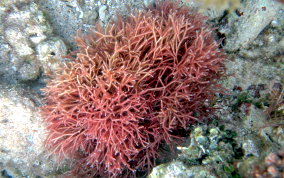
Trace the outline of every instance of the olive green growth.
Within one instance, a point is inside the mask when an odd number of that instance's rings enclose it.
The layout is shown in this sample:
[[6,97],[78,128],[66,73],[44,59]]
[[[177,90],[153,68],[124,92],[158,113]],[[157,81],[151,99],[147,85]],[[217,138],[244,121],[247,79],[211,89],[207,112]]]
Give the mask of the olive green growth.
[[238,150],[237,145],[234,139],[237,135],[236,133],[230,130],[227,130],[223,127],[216,127],[210,128],[196,127],[190,135],[190,145],[186,147],[177,147],[181,152],[178,157],[178,160],[182,161],[188,166],[201,166],[209,168],[213,170],[218,176],[225,177],[237,177],[239,176],[232,164],[235,159],[236,159],[237,155],[236,150]]

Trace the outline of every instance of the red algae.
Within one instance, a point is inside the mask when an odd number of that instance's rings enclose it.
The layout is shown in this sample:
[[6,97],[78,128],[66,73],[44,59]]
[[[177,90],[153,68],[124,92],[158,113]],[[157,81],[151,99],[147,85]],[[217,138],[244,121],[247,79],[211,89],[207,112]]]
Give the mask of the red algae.
[[73,61],[69,62],[56,73],[48,83],[44,91],[46,104],[42,108],[42,114],[47,124],[48,134],[46,142],[46,147],[61,158],[71,158],[76,163],[72,172],[75,176],[82,177],[109,176],[118,177],[128,174],[135,174],[136,170],[150,170],[155,164],[155,159],[159,157],[158,148],[162,143],[171,144],[182,137],[176,133],[191,124],[202,119],[213,112],[213,108],[209,107],[204,104],[206,100],[210,100],[220,88],[217,82],[223,76],[224,70],[223,62],[225,58],[224,53],[218,48],[219,43],[213,40],[212,29],[204,22],[206,18],[185,6],[179,7],[177,2],[165,1],[152,6],[125,19],[119,18],[105,29],[98,25],[94,30],[87,35],[78,36],[76,40],[79,48]]

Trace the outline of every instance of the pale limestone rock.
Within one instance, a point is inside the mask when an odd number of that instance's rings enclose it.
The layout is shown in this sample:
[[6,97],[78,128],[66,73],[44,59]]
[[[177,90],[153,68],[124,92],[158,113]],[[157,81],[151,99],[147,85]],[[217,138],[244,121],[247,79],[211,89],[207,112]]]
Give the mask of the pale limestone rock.
[[[45,127],[40,116],[38,108],[35,103],[29,97],[21,96],[27,92],[16,88],[9,88],[6,86],[0,86],[0,157],[0,170],[5,170],[7,174],[13,177],[26,177],[47,176],[53,174],[56,169],[54,162],[52,162],[45,150],[44,143],[46,132]],[[34,99],[37,97],[33,95]]]
[[48,40],[44,41],[37,46],[38,58],[40,62],[44,73],[52,72],[52,71],[56,70],[59,65],[62,64],[61,61],[62,57],[66,55],[67,53],[67,49],[63,41],[59,38],[53,37],[55,38],[51,38]]

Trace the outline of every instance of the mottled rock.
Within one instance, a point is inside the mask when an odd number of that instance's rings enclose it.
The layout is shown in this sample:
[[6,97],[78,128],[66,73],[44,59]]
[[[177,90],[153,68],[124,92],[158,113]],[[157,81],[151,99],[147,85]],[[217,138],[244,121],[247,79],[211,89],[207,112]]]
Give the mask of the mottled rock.
[[86,11],[84,14],[83,21],[83,23],[88,24],[95,24],[96,20],[98,16],[98,13],[94,10],[90,11]]
[[245,116],[244,116],[243,120],[244,128],[250,129],[253,128],[259,128],[263,127],[264,124],[266,120],[267,116],[264,114],[262,109],[258,109],[253,105],[248,108],[249,110],[248,114]]
[[235,133],[229,130],[225,130],[215,127],[210,128],[205,126],[201,127],[197,127],[193,130],[188,139],[190,142],[189,146],[177,147],[180,152],[176,160],[165,164],[160,165],[154,168],[152,172],[149,177],[151,178],[166,177],[186,177],[184,178],[193,177],[197,177],[201,178],[206,177],[228,177],[233,175],[234,169],[231,163],[234,159],[235,155],[233,146],[235,143],[234,138],[236,135]]
[[283,56],[284,52],[284,46],[283,42],[284,42],[283,38],[284,34],[283,27],[284,29],[284,10],[280,10],[276,17],[258,36],[249,46],[248,48],[244,48],[240,49],[239,55],[249,59],[261,59],[261,61],[272,62],[279,62],[279,64],[282,64],[282,68],[284,68],[284,60]]
[[180,161],[173,161],[172,163],[168,164],[163,164],[158,166],[154,168],[148,178],[162,178],[160,177],[167,178],[187,178],[191,177],[198,178],[205,178],[203,177],[210,178],[216,178],[219,176],[217,175],[213,175],[215,174],[209,171],[211,170],[204,168],[206,167],[198,166],[194,166],[189,168],[187,165]]
[[37,61],[32,61],[30,62],[26,62],[23,64],[21,66],[18,71],[19,72],[18,79],[22,81],[28,81],[37,79],[40,74],[40,67]]
[[248,47],[249,44],[253,42],[253,41],[267,25],[269,25],[272,20],[276,19],[277,14],[279,13],[280,7],[280,3],[275,1],[259,0],[245,0],[241,8],[238,9],[238,14],[230,14],[227,20],[228,21],[227,25],[219,30],[222,33],[226,35],[226,42],[225,49],[229,51],[235,51],[240,48]]
[[234,57],[234,59],[227,62],[226,64],[227,70],[227,74],[232,75],[232,77],[226,78],[228,79],[223,82],[224,87],[229,88],[234,88],[234,86],[238,86],[244,89],[247,89],[250,85],[254,84],[256,85],[261,83],[264,84],[268,84],[273,80],[276,82],[280,82],[284,75],[283,74],[284,65],[282,64],[273,63],[269,64],[265,63],[265,61],[257,60],[246,60],[243,58],[238,57]]
[[66,42],[68,46],[72,46],[74,49],[76,46],[75,41],[74,41],[77,31],[81,29],[83,21],[82,23],[83,18],[80,17],[85,15],[83,14],[82,16],[81,8],[80,4],[76,3],[72,5],[73,1],[67,1],[51,0],[45,1],[47,0],[38,0],[38,3],[41,8],[54,29],[54,33],[62,38]]
[[258,157],[260,156],[260,152],[259,145],[257,145],[257,141],[254,139],[255,140],[251,139],[246,139],[243,143],[242,147],[244,151],[244,156],[248,157],[250,156],[254,156]]
[[[56,169],[56,165],[48,156],[43,145],[46,131],[35,104],[30,98],[22,96],[28,93],[17,88],[9,88],[1,85],[0,88],[0,155],[0,170],[13,177],[27,177],[46,176],[54,174]],[[36,96],[32,97],[36,99]]]
[[13,49],[19,56],[19,57],[23,57],[31,55],[33,55],[34,51],[31,46],[30,42],[29,41],[24,33],[22,33],[22,29],[21,29],[17,27],[9,27],[5,29],[5,34],[6,40],[10,43],[8,44],[12,45]]
[[[39,9],[38,5],[34,3],[30,3],[30,4],[23,6],[22,6],[18,9],[14,9],[12,12],[7,15],[4,22],[6,27],[5,31],[6,33],[7,39],[15,49],[17,52],[19,47],[19,46],[26,43],[27,45],[31,47],[30,42],[32,42],[36,44],[40,42],[46,38],[46,35],[48,35],[52,33],[52,28],[48,22],[46,20],[43,14]],[[15,38],[17,34],[20,37]]]
[[66,47],[64,42],[59,38],[53,37],[48,40],[44,41],[37,46],[36,48],[38,53],[38,58],[41,64],[43,72],[46,73],[48,73],[56,70],[59,65],[62,64],[62,59],[67,53],[67,47]]
[[9,54],[11,50],[10,46],[9,45],[9,44],[4,41],[4,37],[2,36],[0,36],[0,77],[3,76],[8,76],[12,73],[14,72],[10,71],[11,69],[12,64],[11,63],[9,60]]
[[42,71],[43,72],[50,72],[56,68],[57,62],[60,63],[59,59],[62,55],[66,55],[66,47],[63,41],[56,37],[52,37],[52,28],[46,19],[43,13],[35,3],[16,4],[11,5],[9,8],[5,7],[4,14],[0,15],[0,17],[6,16],[0,19],[3,24],[3,38],[0,38],[0,48],[3,49],[2,54],[0,58],[3,58],[0,63],[0,69],[4,69],[0,73],[5,81],[9,83],[25,82],[38,79]]
[[103,5],[99,8],[99,16],[101,21],[104,22],[107,20],[107,6]]
[[273,140],[274,141],[278,144],[284,149],[284,126],[282,125],[280,126],[274,127],[272,130],[271,140],[272,138]]
[[0,3],[0,7],[10,8],[12,6],[16,4],[21,4],[30,2],[32,0],[12,0],[14,1],[8,0],[1,0]]

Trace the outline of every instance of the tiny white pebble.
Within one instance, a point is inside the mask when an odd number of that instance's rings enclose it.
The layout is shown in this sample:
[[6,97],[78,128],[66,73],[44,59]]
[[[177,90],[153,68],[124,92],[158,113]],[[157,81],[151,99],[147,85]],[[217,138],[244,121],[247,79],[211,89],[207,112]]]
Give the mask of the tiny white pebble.
[[106,14],[107,6],[104,5],[100,7],[99,10],[99,16],[101,21],[104,21],[106,17]]

